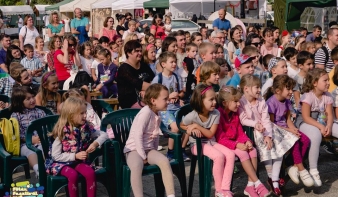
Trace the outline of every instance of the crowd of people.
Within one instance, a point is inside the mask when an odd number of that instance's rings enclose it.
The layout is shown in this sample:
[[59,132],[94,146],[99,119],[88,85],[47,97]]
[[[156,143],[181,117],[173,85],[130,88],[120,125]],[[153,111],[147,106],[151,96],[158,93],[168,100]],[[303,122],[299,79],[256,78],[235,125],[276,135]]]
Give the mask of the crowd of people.
[[[53,142],[50,147],[51,159],[45,160],[49,174],[67,176],[70,197],[77,196],[72,190],[76,185],[76,174],[80,173],[87,178],[87,196],[95,196],[95,174],[88,165],[80,161],[86,160],[88,154],[109,138],[105,132],[99,132],[101,121],[90,104],[90,91],[101,91],[103,98],[118,98],[120,108],[141,108],[134,121],[124,151],[127,163],[131,170],[131,184],[135,196],[143,197],[142,170],[144,164],[154,164],[160,167],[167,196],[175,197],[173,176],[169,163],[174,157],[174,141],[169,138],[167,156],[158,152],[161,122],[174,133],[180,132],[175,119],[178,111],[183,105],[190,103],[193,111],[185,116],[179,126],[188,132],[182,137],[183,161],[191,160],[184,150],[189,143],[193,155],[197,154],[195,137],[203,137],[203,154],[213,160],[213,178],[217,197],[233,196],[230,186],[235,164],[235,157],[238,157],[248,177],[248,183],[244,190],[245,195],[253,197],[266,197],[271,192],[280,196],[285,183],[279,177],[284,155],[290,151],[294,164],[286,170],[294,184],[302,183],[307,187],[323,185],[317,167],[322,137],[338,137],[338,125],[335,119],[338,115],[338,69],[334,69],[338,62],[338,27],[336,22],[332,22],[325,38],[321,37],[322,27],[315,25],[310,35],[305,27],[291,32],[274,27],[262,28],[250,25],[245,31],[241,25],[233,26],[225,18],[225,11],[221,9],[212,29],[202,27],[199,32],[172,31],[170,12],[164,17],[160,14],[151,15],[152,23],[150,27],[132,19],[132,13],[116,14],[118,24],[114,30],[114,17],[108,17],[104,20],[102,29],[98,32],[99,38],[88,36],[89,27],[88,20],[82,16],[81,8],[74,11],[76,18],[71,21],[71,34],[66,34],[57,12],[53,12],[50,16],[48,51],[44,51],[44,40],[35,29],[31,16],[25,16],[18,40],[11,41],[9,35],[2,35],[1,40],[3,47],[0,51],[0,69],[10,75],[0,79],[0,93],[11,97],[11,104],[0,102],[0,107],[12,110],[12,116],[20,121],[21,155],[27,158],[38,177],[37,156],[25,146],[25,133],[30,121],[46,116],[44,112],[34,106],[44,106],[60,117],[53,131]],[[258,158],[265,166],[270,190],[256,176]],[[79,88],[74,88],[72,84],[80,73],[87,76]],[[242,127],[254,127],[254,139],[249,139]],[[324,145],[327,152],[334,154],[336,147],[329,143]],[[308,150],[309,169],[302,164]],[[40,148],[39,139],[36,135],[32,141]],[[68,90],[64,95],[59,95],[58,90]],[[91,145],[89,139],[98,137]],[[76,138],[80,133],[83,138]]]

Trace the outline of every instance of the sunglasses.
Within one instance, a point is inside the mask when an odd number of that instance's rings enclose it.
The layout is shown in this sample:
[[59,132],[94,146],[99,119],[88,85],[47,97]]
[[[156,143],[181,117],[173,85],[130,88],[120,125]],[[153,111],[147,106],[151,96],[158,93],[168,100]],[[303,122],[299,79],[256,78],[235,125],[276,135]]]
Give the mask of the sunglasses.
[[126,20],[131,20],[131,18],[126,18]]
[[68,47],[75,47],[75,44],[68,44]]
[[260,46],[262,44],[260,43],[250,43],[256,47]]

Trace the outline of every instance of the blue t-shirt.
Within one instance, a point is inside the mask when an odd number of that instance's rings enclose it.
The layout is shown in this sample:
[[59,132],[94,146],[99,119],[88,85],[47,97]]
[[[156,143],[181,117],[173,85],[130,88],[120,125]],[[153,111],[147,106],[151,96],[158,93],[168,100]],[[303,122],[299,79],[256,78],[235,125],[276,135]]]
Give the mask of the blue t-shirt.
[[[83,17],[80,19],[75,18],[71,20],[71,28],[75,28],[76,29],[81,26],[87,26],[89,23],[88,18],[84,17]],[[76,36],[78,35],[73,35]]]
[[223,30],[223,29],[228,31],[231,27],[230,21],[226,19],[222,20],[219,18],[217,18],[217,19],[213,21],[213,27],[217,27],[219,30]]
[[231,79],[225,84],[228,86],[234,86],[232,87],[237,88],[240,83],[240,78],[239,74],[235,72],[235,73]]
[[50,24],[46,27],[49,29],[51,29],[51,33],[60,33],[62,29],[64,26],[64,24],[60,24],[56,27],[51,24]]
[[[7,52],[2,48],[0,51],[0,64],[5,64],[6,62],[6,54]],[[3,73],[4,72],[0,67],[0,73]]]

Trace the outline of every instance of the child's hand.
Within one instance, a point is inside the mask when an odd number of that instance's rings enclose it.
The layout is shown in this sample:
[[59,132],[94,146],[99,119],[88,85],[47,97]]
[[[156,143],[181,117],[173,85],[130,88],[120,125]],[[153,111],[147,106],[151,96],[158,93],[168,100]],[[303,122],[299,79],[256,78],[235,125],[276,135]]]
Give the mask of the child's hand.
[[147,159],[143,160],[144,165],[145,164],[149,163],[148,162]]
[[177,92],[172,92],[169,96],[170,99],[178,99],[179,97],[179,93]]
[[100,83],[100,84],[96,86],[95,91],[99,91],[103,86],[103,83]]
[[237,148],[243,151],[247,151],[248,149],[248,148],[245,144],[241,143],[237,143],[236,148]]
[[327,125],[325,128],[326,133],[325,133],[324,137],[327,137],[331,135],[332,126],[331,125]]
[[326,133],[326,127],[323,125],[321,125],[319,129],[322,135],[325,137]]
[[87,153],[86,151],[82,151],[80,152],[75,155],[76,159],[81,160],[85,160],[86,159],[88,154]]
[[32,136],[32,143],[33,145],[38,144],[40,144],[40,141],[39,136]]
[[139,94],[141,98],[144,98],[145,95],[145,91],[140,91]]
[[272,141],[270,137],[268,136],[267,135],[264,139],[264,143],[266,144],[267,148],[267,150],[271,150],[273,142]]
[[182,100],[180,100],[180,105],[181,107],[184,106],[184,101]]
[[261,133],[265,131],[265,129],[261,123],[256,123],[255,128],[257,131],[261,132]]
[[94,142],[90,144],[90,145],[86,151],[87,153],[91,153],[95,151],[99,144],[95,141]]
[[5,109],[7,105],[7,104],[2,101],[0,101],[0,110]]
[[196,129],[191,130],[188,134],[191,136],[194,136],[199,138],[203,137],[202,133],[198,130]]
[[300,137],[300,134],[298,129],[296,128],[289,128],[290,132],[297,136],[298,137]]
[[244,144],[247,146],[248,150],[254,149],[253,148],[253,146],[251,142],[249,141],[248,141]]

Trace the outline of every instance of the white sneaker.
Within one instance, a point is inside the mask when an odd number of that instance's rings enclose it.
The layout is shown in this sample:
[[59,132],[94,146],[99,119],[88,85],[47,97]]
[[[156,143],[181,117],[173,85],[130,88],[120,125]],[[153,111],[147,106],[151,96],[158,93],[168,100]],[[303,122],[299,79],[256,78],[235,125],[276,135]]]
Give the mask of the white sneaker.
[[314,184],[315,187],[319,187],[322,186],[322,182],[319,175],[319,174],[318,170],[317,173],[310,173],[311,176],[313,180]]
[[298,173],[300,174],[300,178],[305,186],[308,187],[312,187],[314,185],[314,181],[307,170],[304,170],[304,173]]
[[163,150],[163,146],[161,146],[159,145],[157,149],[159,151]]
[[288,174],[291,179],[295,184],[299,184],[300,180],[299,182],[299,175],[298,168],[295,166],[293,166],[288,169]]

